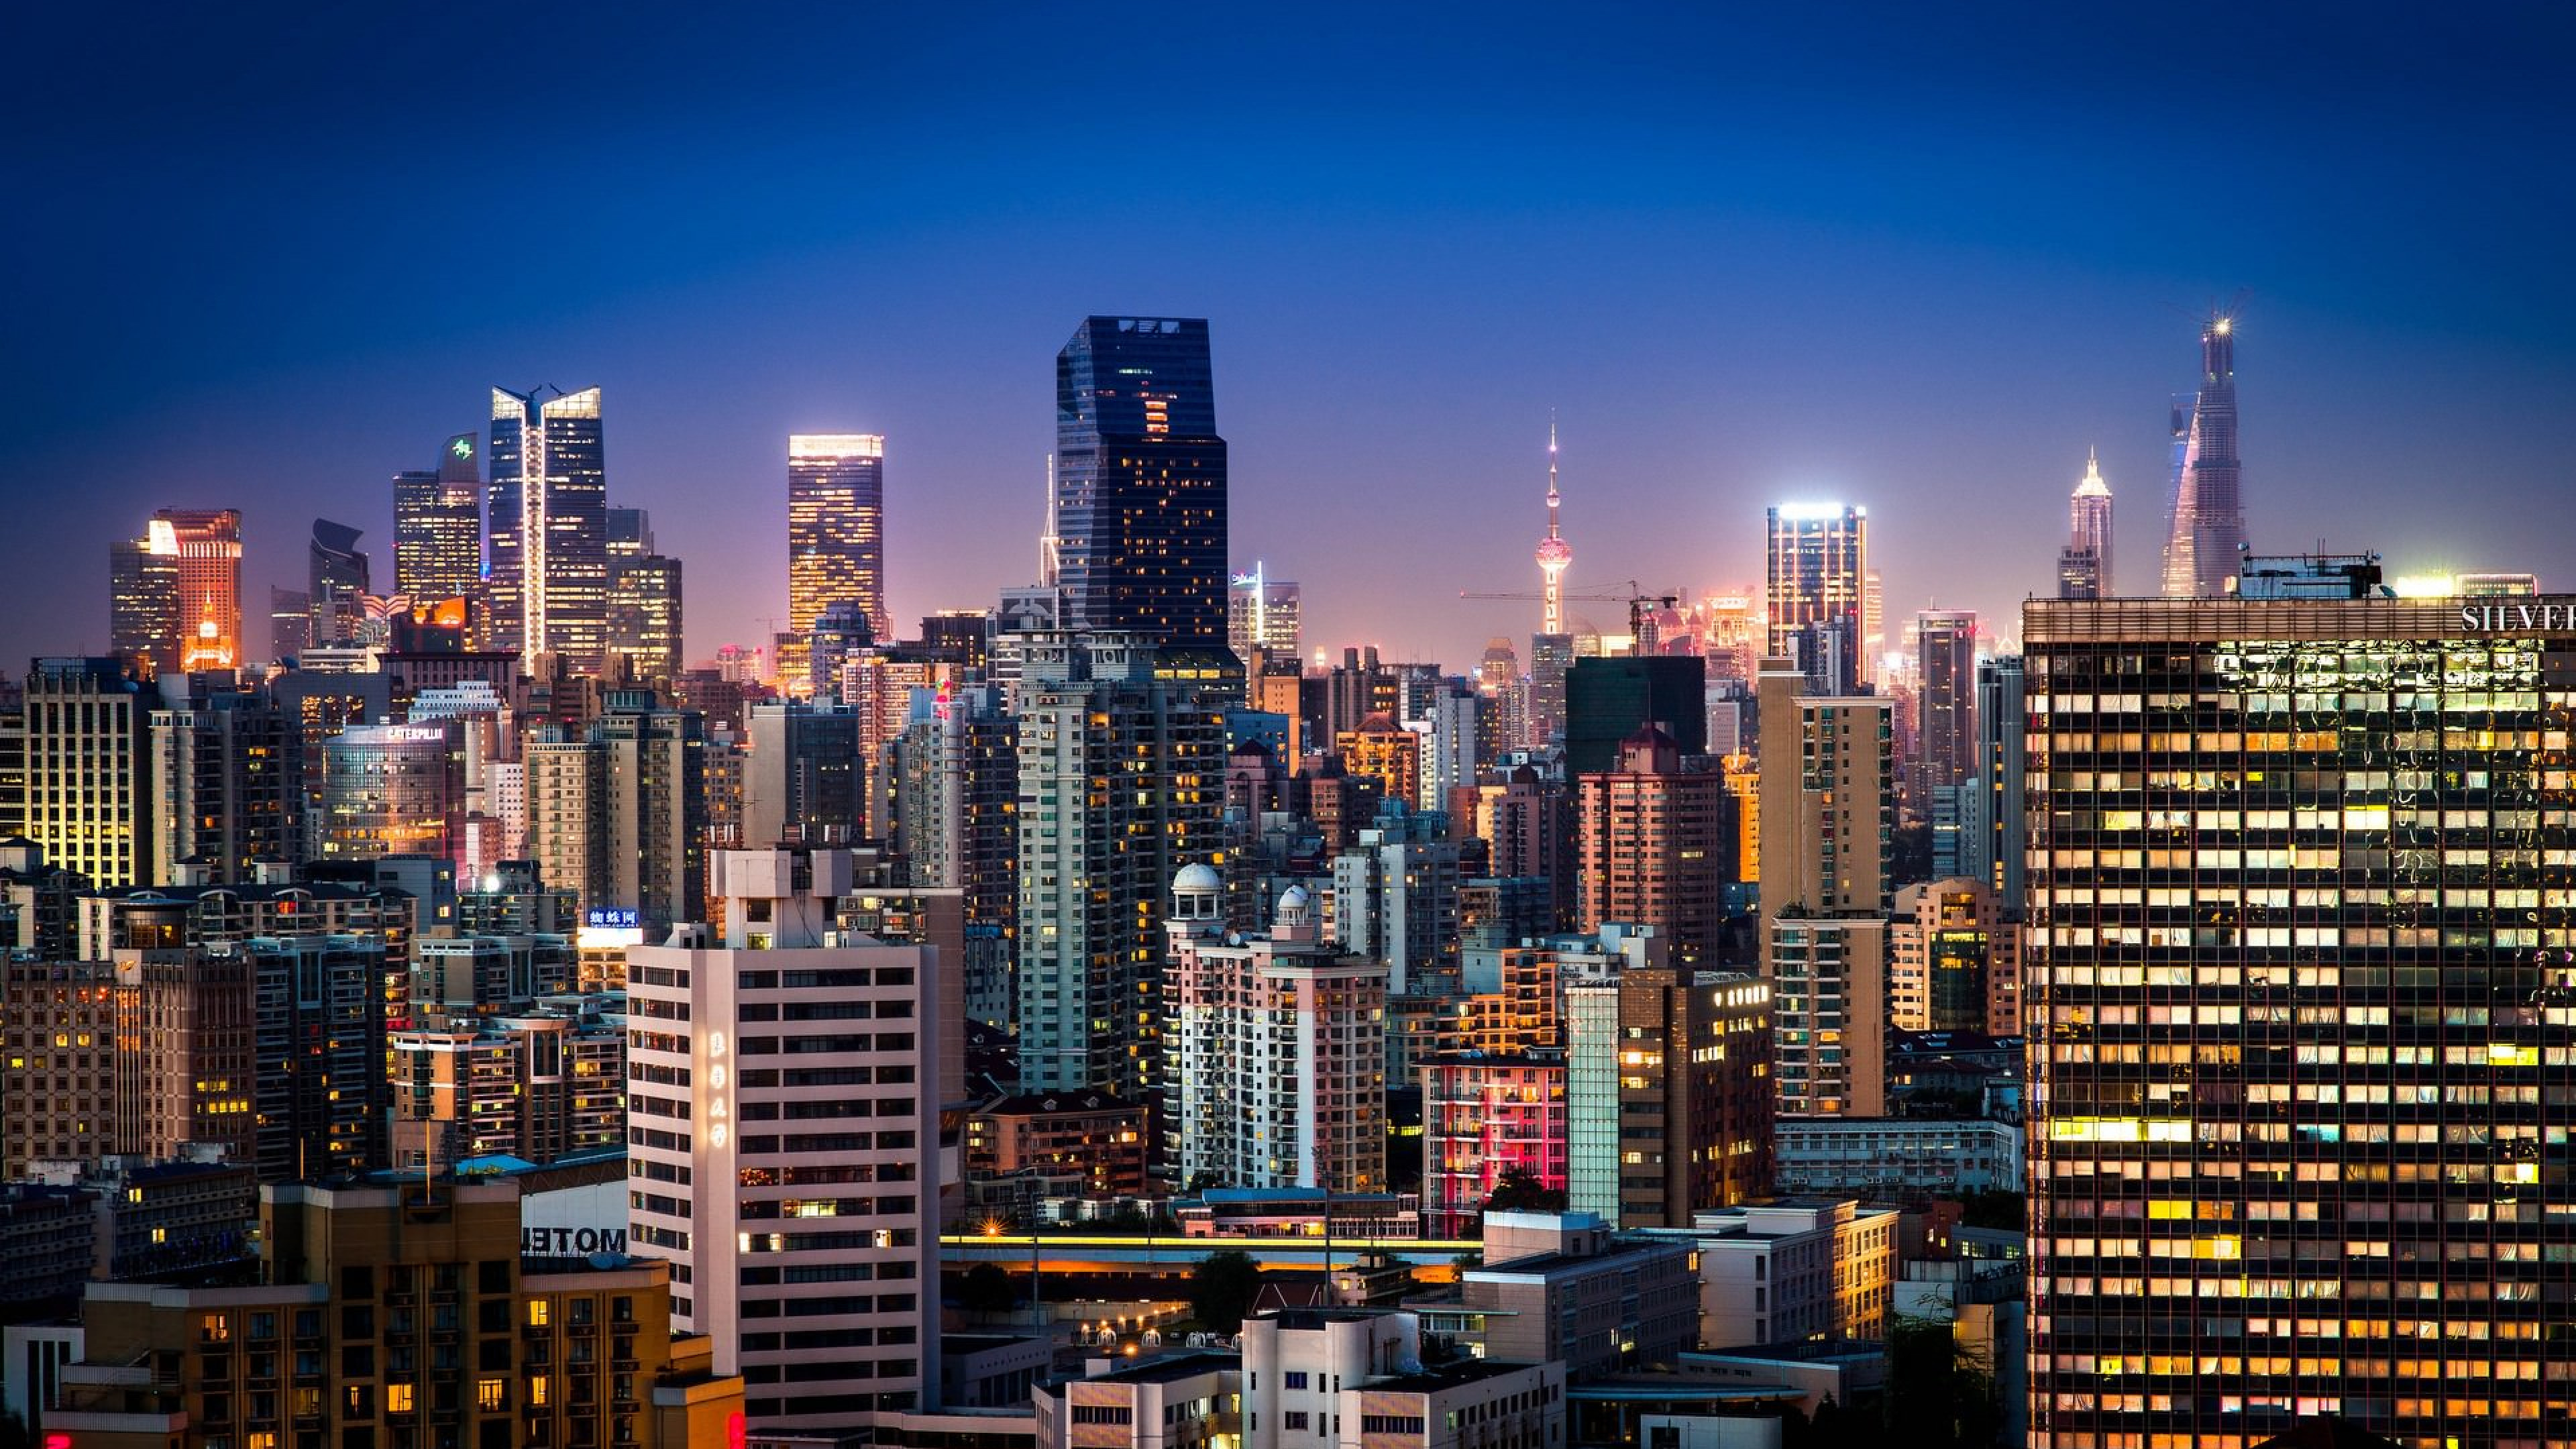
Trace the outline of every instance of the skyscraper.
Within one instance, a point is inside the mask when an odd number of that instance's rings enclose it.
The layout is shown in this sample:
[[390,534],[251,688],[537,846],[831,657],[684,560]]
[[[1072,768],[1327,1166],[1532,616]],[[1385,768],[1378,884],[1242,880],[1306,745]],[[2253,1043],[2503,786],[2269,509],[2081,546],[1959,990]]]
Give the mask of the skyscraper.
[[312,622],[307,642],[320,646],[356,641],[366,621],[365,603],[371,588],[369,557],[356,547],[363,530],[318,517],[314,522],[308,550],[308,579],[307,602]]
[[1976,683],[1977,616],[1974,612],[1930,610],[1917,614],[1918,672],[1917,746],[1913,782],[1916,807],[1928,816],[1935,791],[1964,788],[1977,772]]
[[2401,1444],[2540,1444],[2566,1436],[2566,1301],[2576,1256],[2576,1186],[2566,1145],[2573,915],[2562,865],[2576,849],[2563,754],[2576,667],[2576,597],[2504,602],[2379,597],[2376,566],[2349,560],[2266,564],[2258,591],[2226,599],[2024,604],[2033,755],[2030,759],[2030,1379],[2032,1445],[2182,1444],[2244,1449],[2329,1411]]
[[1790,1115],[1878,1115],[1884,1112],[1888,922],[1894,814],[1891,701],[1884,697],[1806,697],[1804,675],[1786,657],[1765,658],[1760,672],[1760,922],[1764,975],[1772,985],[1780,1111]]
[[1870,674],[1864,655],[1867,635],[1875,630],[1875,621],[1866,619],[1868,563],[1866,510],[1860,507],[1823,503],[1778,505],[1768,509],[1766,599],[1768,614],[1768,655],[1794,658],[1819,686],[1810,693],[1852,695]]
[[24,829],[52,867],[78,872],[99,889],[141,883],[153,859],[149,833],[148,710],[156,698],[126,677],[125,661],[114,658],[42,658],[33,661],[24,685],[25,794]]
[[1221,713],[1194,690],[1154,678],[1151,648],[1136,635],[1027,634],[1025,668],[1018,690],[1018,989],[1022,1091],[1064,1091],[1097,1086],[1136,1103],[1159,1099],[1164,935],[1157,927],[1166,887],[1183,865],[1216,853],[1225,763]]
[[478,435],[469,433],[452,436],[443,448],[437,469],[404,471],[393,478],[395,591],[418,602],[481,595],[482,575],[483,490],[479,472],[480,452]]
[[1612,922],[1650,927],[1671,940],[1675,963],[1686,972],[1715,961],[1723,915],[1723,886],[1732,879],[1728,796],[1720,773],[1684,771],[1680,748],[1664,730],[1649,722],[1630,734],[1609,769],[1580,776],[1580,926],[1596,933]]
[[1282,894],[1268,935],[1229,933],[1219,907],[1224,882],[1213,867],[1200,863],[1185,867],[1173,881],[1171,917],[1166,921],[1171,1032],[1167,1130],[1181,1181],[1208,1178],[1238,1188],[1307,1187],[1348,1194],[1384,1191],[1386,1180],[1386,1077],[1383,1033],[1389,972],[1384,962],[1336,954],[1323,939],[1307,891],[1294,885]]
[[681,561],[652,552],[636,556],[612,558],[607,628],[608,651],[612,659],[625,661],[632,681],[662,687],[681,669],[684,618]]
[[1070,628],[1140,634],[1171,643],[1222,644],[1226,638],[1227,450],[1215,424],[1208,323],[1203,319],[1149,319],[1094,316],[1086,319],[1060,353],[1057,368],[1057,511],[1059,574]]
[[1979,786],[1983,796],[1980,808],[1970,814],[1980,834],[1980,842],[1963,851],[1962,870],[1988,881],[2006,918],[2021,919],[2025,879],[2027,835],[2025,787],[2027,750],[2024,663],[2020,656],[2003,656],[1980,664],[1978,674]]
[[2163,596],[2170,598],[2217,598],[2226,595],[2246,542],[2241,500],[2237,437],[2238,418],[2233,369],[2233,318],[2215,313],[2201,329],[2202,373],[2181,452],[2164,561]]
[[[873,434],[791,435],[788,441],[788,631],[801,648],[824,611],[833,604],[853,604],[863,611],[876,642],[893,638],[884,595],[883,526],[883,436]],[[783,675],[803,661],[781,659]]]
[[799,848],[715,852],[711,880],[723,927],[684,926],[669,945],[630,947],[633,1192],[629,1248],[674,1262],[673,1323],[714,1337],[716,1370],[759,1383],[747,1409],[761,1431],[847,1431],[878,1414],[938,1404],[938,1159],[940,1055],[948,1035],[940,1018],[936,951],[839,930],[841,903],[858,892],[854,859],[845,849]]
[[1249,667],[1256,647],[1294,660],[1299,653],[1301,636],[1301,589],[1296,582],[1267,577],[1265,564],[1257,560],[1250,571],[1233,574],[1228,597],[1228,644]]
[[2059,598],[2102,598],[2114,596],[2113,553],[2113,498],[2100,473],[2097,454],[2088,454],[2087,472],[2070,497],[2070,542],[2059,558]]
[[603,664],[608,585],[603,423],[599,388],[568,394],[545,387],[521,394],[492,389],[491,484],[487,498],[491,607],[497,648],[561,654],[576,673],[597,674]]
[[175,535],[158,529],[139,539],[113,541],[110,547],[110,652],[138,677],[148,680],[179,667],[178,646],[180,607]]
[[[169,562],[165,568],[174,579],[176,637],[165,646],[176,655],[176,668],[184,672],[233,669],[243,663],[239,575],[242,548],[239,510],[161,509],[150,522],[144,552]],[[137,563],[135,609],[125,616],[129,627],[137,625],[163,595],[157,579],[162,571]]]

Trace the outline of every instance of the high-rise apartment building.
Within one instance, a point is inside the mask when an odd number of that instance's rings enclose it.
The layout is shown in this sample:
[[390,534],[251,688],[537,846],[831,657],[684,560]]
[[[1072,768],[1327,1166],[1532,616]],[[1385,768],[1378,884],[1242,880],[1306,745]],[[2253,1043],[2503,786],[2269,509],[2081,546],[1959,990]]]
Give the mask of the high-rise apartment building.
[[526,851],[549,884],[578,888],[586,909],[632,911],[648,935],[699,914],[705,880],[704,720],[695,712],[656,707],[647,694],[613,694],[610,709],[576,738],[540,739],[526,747]]
[[1567,724],[1567,677],[1574,660],[1572,635],[1540,633],[1531,637],[1531,665],[1527,683],[1525,716],[1527,727],[1526,747],[1541,749],[1563,737]]
[[2162,595],[2169,598],[2215,598],[2225,596],[2246,544],[2237,449],[2238,415],[2233,369],[2233,319],[2220,313],[2204,323],[2201,335],[2201,373],[2186,432],[2177,428],[2177,477],[2163,567]]
[[75,871],[99,888],[140,883],[152,864],[148,711],[157,698],[129,679],[121,658],[43,658],[33,661],[24,686],[24,829],[53,867]]
[[742,844],[760,848],[786,843],[849,845],[864,838],[867,807],[867,770],[859,741],[861,720],[847,707],[786,702],[751,706],[748,722],[749,750],[743,767]]
[[384,1050],[386,943],[372,936],[336,933],[253,937],[237,948],[248,959],[253,998],[253,1057],[249,1078],[261,1181],[322,1180],[385,1165],[389,1088]]
[[876,1414],[938,1404],[938,1050],[936,951],[841,932],[839,902],[857,889],[852,855],[843,849],[801,848],[715,852],[712,896],[722,904],[723,932],[684,926],[671,945],[630,948],[630,1250],[672,1261],[672,1323],[716,1339],[715,1371],[746,1377],[751,1424],[766,1432],[864,1428]]
[[1920,1032],[1971,1032],[2001,1037],[2021,1035],[2021,931],[2017,920],[2007,919],[1991,886],[1982,880],[1961,877],[1914,884],[1897,891],[1893,902],[1888,994],[1888,1020],[1896,1029]]
[[1764,975],[1772,987],[1780,1109],[1784,1114],[1881,1115],[1884,1110],[1887,945],[1894,808],[1891,704],[1883,697],[1808,697],[1804,676],[1789,658],[1765,658],[1759,680],[1761,743],[1759,798],[1761,829],[1760,909]]
[[1336,954],[1321,937],[1315,907],[1300,887],[1283,892],[1268,935],[1229,935],[1221,911],[1222,879],[1212,867],[1193,863],[1175,877],[1164,996],[1169,1008],[1167,1134],[1180,1181],[1212,1180],[1236,1188],[1304,1187],[1346,1194],[1386,1190],[1384,1023],[1388,973],[1384,963]]
[[479,599],[482,591],[483,492],[480,469],[480,439],[475,433],[452,436],[443,447],[437,469],[404,471],[393,478],[395,591],[417,602],[455,598]]
[[930,718],[909,725],[889,752],[894,781],[893,840],[910,885],[961,891],[966,930],[965,1009],[969,1018],[1004,1026],[1012,1022],[1017,1000],[1011,984],[1018,929],[1016,808],[1019,760],[1016,721],[1000,709],[998,688],[977,684],[946,694]]
[[2576,597],[2391,599],[2367,560],[2264,561],[2235,598],[2024,605],[2023,632],[2030,712],[2031,1354],[2031,1444],[2053,1449],[2165,1442],[2243,1449],[2327,1412],[2402,1444],[2541,1444],[2567,1435],[2563,1299],[2576,1252],[2576,1194],[2564,1145],[2572,923],[2563,867],[2576,845],[2564,756],[2576,656]]
[[[885,642],[894,637],[885,598],[883,531],[883,436],[873,434],[793,434],[788,441],[788,631],[801,645],[828,606],[854,604],[867,620],[873,641]],[[781,672],[792,672],[800,660],[781,659]]]
[[149,532],[144,538],[114,541],[110,547],[110,652],[137,676],[147,680],[179,668],[180,603],[175,538]]
[[1579,925],[1595,932],[1611,921],[1648,927],[1671,940],[1676,963],[1686,971],[1714,961],[1724,918],[1723,887],[1733,879],[1728,796],[1722,775],[1713,771],[1685,772],[1679,748],[1668,734],[1650,723],[1627,738],[1612,769],[1582,776],[1578,804],[1580,867]]
[[287,862],[303,858],[303,790],[288,766],[293,755],[290,720],[261,689],[240,689],[210,677],[192,681],[190,697],[153,710],[148,715],[152,866],[145,876],[150,883],[181,883],[184,862],[195,862],[204,884],[232,884],[251,880],[254,861]]
[[2071,541],[2060,554],[2059,598],[2094,599],[2116,597],[2113,571],[2113,497],[2101,474],[2097,455],[2088,456],[2087,472],[2070,497]]
[[1092,316],[1083,322],[1057,358],[1056,533],[1068,628],[1140,634],[1171,643],[1221,644],[1227,637],[1227,450],[1215,422],[1208,326],[1205,320]]
[[1810,692],[1849,695],[1873,675],[1867,646],[1878,625],[1868,615],[1867,509],[1839,504],[1785,504],[1768,509],[1766,594],[1768,617],[1767,655],[1795,658],[1811,678],[1832,686]]
[[1546,879],[1552,923],[1561,927],[1573,922],[1578,891],[1578,846],[1572,802],[1562,783],[1543,778],[1533,766],[1519,765],[1502,778],[1479,785],[1474,832],[1487,843],[1490,871],[1496,876]]
[[1354,844],[1331,861],[1331,925],[1327,935],[1339,949],[1385,964],[1391,972],[1389,990],[1396,993],[1453,990],[1458,979],[1462,888],[1466,873],[1461,843],[1447,832],[1445,815],[1411,812],[1398,801],[1382,804],[1373,824],[1358,831]]
[[1543,1188],[1562,1190],[1568,1185],[1567,1062],[1562,1053],[1499,1054],[1461,1053],[1433,1057],[1420,1066],[1423,1100],[1422,1232],[1426,1237],[1471,1237],[1477,1235],[1485,1204],[1506,1175],[1525,1175]]
[[575,673],[598,674],[604,659],[608,585],[603,421],[599,388],[567,394],[546,387],[519,394],[495,387],[492,394],[487,541],[495,647],[561,655]]
[[1138,1103],[1158,1099],[1164,941],[1156,926],[1167,884],[1183,865],[1216,853],[1225,764],[1222,714],[1194,689],[1154,678],[1151,648],[1136,635],[1028,634],[1018,700],[1018,995],[1021,1090],[1034,1092],[1099,1087]]

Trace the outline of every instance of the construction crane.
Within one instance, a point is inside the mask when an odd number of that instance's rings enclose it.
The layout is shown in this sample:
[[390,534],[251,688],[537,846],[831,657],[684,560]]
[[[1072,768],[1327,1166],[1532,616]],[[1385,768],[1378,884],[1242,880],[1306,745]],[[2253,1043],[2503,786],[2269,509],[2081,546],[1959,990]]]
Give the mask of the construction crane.
[[[1680,596],[1677,591],[1657,594],[1643,592],[1637,580],[1624,581],[1628,592],[1621,594],[1595,593],[1563,593],[1558,596],[1563,602],[1589,602],[1622,603],[1627,604],[1631,639],[1643,640],[1645,633],[1645,609],[1650,604],[1660,609],[1672,609],[1678,606]],[[1543,600],[1548,596],[1537,592],[1493,592],[1461,591],[1459,597],[1463,599],[1492,600]]]

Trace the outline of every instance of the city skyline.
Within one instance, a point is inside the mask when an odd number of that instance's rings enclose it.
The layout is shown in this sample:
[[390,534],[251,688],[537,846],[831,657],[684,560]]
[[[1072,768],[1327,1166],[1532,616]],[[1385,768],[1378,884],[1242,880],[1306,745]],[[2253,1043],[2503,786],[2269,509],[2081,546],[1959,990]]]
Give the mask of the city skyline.
[[[1044,179],[1040,120],[1061,87],[1023,38],[999,36],[990,89],[864,125],[753,104],[752,60],[780,36],[760,21],[704,56],[711,131],[653,182],[620,181],[566,238],[593,266],[534,285],[523,253],[477,219],[447,253],[347,236],[250,253],[177,210],[143,232],[243,273],[243,294],[310,297],[250,328],[227,302],[147,277],[94,316],[31,297],[9,370],[30,421],[0,442],[0,463],[31,497],[0,562],[37,586],[0,629],[0,652],[105,644],[91,551],[40,544],[131,537],[157,507],[242,507],[248,588],[295,583],[312,518],[345,518],[381,550],[392,536],[385,481],[464,426],[489,380],[602,385],[618,418],[609,460],[619,501],[652,508],[693,568],[687,656],[758,639],[784,608],[777,447],[793,432],[865,429],[902,451],[887,572],[898,622],[1026,582],[1049,428],[1046,364],[1069,320],[1095,310],[1211,318],[1226,382],[1234,566],[1259,558],[1306,585],[1309,649],[1364,642],[1465,668],[1491,635],[1525,636],[1537,610],[1456,600],[1458,590],[1523,589],[1547,413],[1558,415],[1576,589],[1628,578],[1712,590],[1753,576],[1762,506],[1834,498],[1871,508],[1892,616],[1939,605],[2005,620],[2024,594],[2051,592],[2064,476],[2088,446],[2124,496],[2124,592],[2137,591],[2162,540],[2166,399],[2194,382],[2189,319],[2243,289],[2248,526],[2257,551],[2381,545],[2395,571],[2517,569],[2566,578],[2576,547],[2517,526],[2519,502],[2562,486],[2571,299],[2527,223],[2567,205],[2535,74],[2465,75],[2455,51],[2266,18],[2179,78],[2119,52],[2107,23],[2059,20],[2010,38],[1927,35],[1846,56],[1791,19],[1740,29],[1615,25],[1563,57],[1569,102],[1544,126],[1464,90],[1457,61],[1535,54],[1530,16],[1506,14],[1462,56],[1408,25],[1348,69],[1352,114],[1286,139],[1256,82],[1186,148],[1192,163],[1239,155],[1264,179],[1182,186]],[[306,173],[250,125],[288,101],[348,100],[315,51],[369,38],[353,19],[284,40],[221,79],[227,109],[146,168],[220,157],[253,197]],[[102,235],[132,203],[110,200],[33,217],[10,254],[66,294],[135,244]],[[804,176],[892,146],[913,158],[876,178],[865,223],[838,201],[752,245]],[[468,169],[458,139],[388,116],[396,165],[355,204]],[[146,143],[99,108],[130,97],[113,89],[27,121],[37,145],[78,123],[94,158],[126,159]],[[753,223],[687,227],[649,247],[602,228],[674,205]],[[1694,55],[1723,37],[1730,60],[1712,77],[1657,61],[1621,90],[1606,83],[1641,49]],[[613,25],[576,89],[668,49]],[[1860,104],[1838,118],[1793,80],[1830,53]],[[936,62],[954,41],[895,22],[879,48]],[[2032,142],[2033,123],[2080,104],[2090,124],[2079,142]],[[130,85],[173,67],[184,31],[138,47]],[[2172,216],[2173,157],[2189,153],[2206,207]],[[542,133],[562,102],[518,97],[499,125]],[[2353,493],[2375,505],[2377,539],[2331,536]],[[1419,103],[1366,102],[1367,86],[1411,65]],[[2403,218],[2358,201],[2396,183],[2427,196]],[[258,448],[258,476],[210,474],[202,459]],[[779,348],[787,332],[871,339],[867,348]],[[1971,547],[2011,564],[1962,576],[1944,566]],[[2395,77],[2439,120],[2388,112]],[[1145,53],[1173,59],[1224,38],[1193,32]],[[28,164],[38,193],[76,184],[44,159]],[[2491,172],[2519,176],[2507,216],[2485,186]],[[1437,568],[1419,568],[1413,540],[1443,534]],[[2191,103],[2229,93],[2224,124]]]

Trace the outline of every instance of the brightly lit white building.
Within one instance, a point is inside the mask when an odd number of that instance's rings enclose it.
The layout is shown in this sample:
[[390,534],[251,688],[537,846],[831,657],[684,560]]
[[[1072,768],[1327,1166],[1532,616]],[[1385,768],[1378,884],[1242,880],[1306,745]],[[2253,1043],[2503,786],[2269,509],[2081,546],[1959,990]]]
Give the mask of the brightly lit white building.
[[671,1259],[674,1326],[715,1338],[718,1373],[745,1376],[749,1422],[759,1431],[845,1430],[938,1403],[936,951],[888,944],[836,928],[837,901],[855,890],[854,857],[845,849],[786,848],[710,853],[711,896],[720,903],[723,926],[679,925],[665,944],[628,950],[630,1252]]

